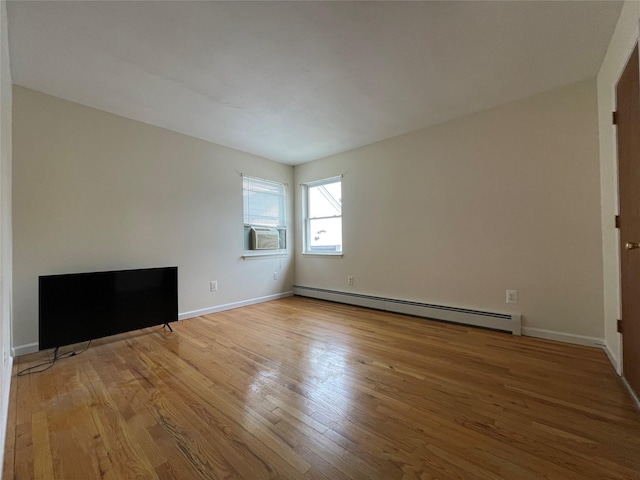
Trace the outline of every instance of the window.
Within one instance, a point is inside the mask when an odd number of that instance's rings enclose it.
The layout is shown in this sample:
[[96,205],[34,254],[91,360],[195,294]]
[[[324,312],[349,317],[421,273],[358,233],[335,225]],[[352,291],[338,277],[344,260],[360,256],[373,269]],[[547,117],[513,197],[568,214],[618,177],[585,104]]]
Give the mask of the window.
[[282,250],[286,248],[285,190],[285,185],[282,183],[245,176],[243,176],[243,205],[244,227],[244,250]]
[[341,186],[341,176],[305,184],[304,186],[305,210],[305,242],[304,249],[305,253],[322,254],[342,254],[342,209]]

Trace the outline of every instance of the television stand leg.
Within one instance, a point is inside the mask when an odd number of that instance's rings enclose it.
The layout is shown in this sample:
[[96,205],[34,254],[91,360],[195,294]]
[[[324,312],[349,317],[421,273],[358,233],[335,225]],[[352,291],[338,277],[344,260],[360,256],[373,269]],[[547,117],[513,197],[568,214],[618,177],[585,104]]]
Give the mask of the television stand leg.
[[171,331],[169,332],[173,332],[173,330],[171,326],[170,327],[169,323],[165,323],[163,326],[163,328],[166,327]]

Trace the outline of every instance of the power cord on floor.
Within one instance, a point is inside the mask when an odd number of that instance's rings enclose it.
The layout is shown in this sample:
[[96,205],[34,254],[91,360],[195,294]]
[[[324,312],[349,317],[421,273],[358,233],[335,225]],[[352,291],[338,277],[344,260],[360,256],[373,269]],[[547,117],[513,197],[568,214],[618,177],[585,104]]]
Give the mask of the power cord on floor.
[[88,350],[91,344],[92,340],[90,340],[86,347],[79,351],[72,351],[64,353],[65,354],[58,355],[59,347],[56,347],[54,351],[54,356],[52,360],[48,362],[44,362],[40,364],[33,366],[29,367],[18,372],[16,376],[24,376],[43,372],[53,367],[56,361],[63,359],[72,357],[80,354]]

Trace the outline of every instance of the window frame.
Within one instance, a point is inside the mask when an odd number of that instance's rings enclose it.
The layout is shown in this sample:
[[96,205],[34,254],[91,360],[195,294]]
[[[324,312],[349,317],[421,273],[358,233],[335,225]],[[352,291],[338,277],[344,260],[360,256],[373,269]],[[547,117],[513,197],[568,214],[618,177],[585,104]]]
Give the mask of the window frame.
[[[243,258],[262,257],[284,256],[288,253],[287,200],[287,195],[286,191],[287,183],[274,180],[270,180],[243,174],[241,176],[243,180],[242,186],[243,218],[242,216],[243,230]],[[280,212],[277,225],[257,222],[247,223],[247,220],[251,220],[250,204],[247,204],[247,197],[246,192],[255,191],[247,187],[247,181],[253,181],[257,184],[276,186],[281,193],[281,197],[279,202]],[[281,244],[284,244],[284,248],[274,249],[252,249],[249,237],[251,229],[251,227],[274,228],[278,230]]]
[[341,203],[340,215],[336,215],[323,217],[310,217],[310,208],[309,189],[312,188],[335,183],[339,183],[342,191],[342,181],[343,175],[336,176],[323,179],[302,184],[303,190],[303,234],[303,255],[337,257],[342,257],[344,249],[343,240],[343,235],[341,234],[340,251],[317,251],[311,250],[311,220],[317,220],[339,218],[342,226],[343,222],[342,204]]

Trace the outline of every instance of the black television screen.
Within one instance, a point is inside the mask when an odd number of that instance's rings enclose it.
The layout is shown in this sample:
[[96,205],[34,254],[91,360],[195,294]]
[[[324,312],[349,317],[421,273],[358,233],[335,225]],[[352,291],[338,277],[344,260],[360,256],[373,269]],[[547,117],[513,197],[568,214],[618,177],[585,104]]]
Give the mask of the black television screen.
[[176,321],[178,316],[177,267],[158,268],[39,276],[39,350],[72,344],[134,330]]

